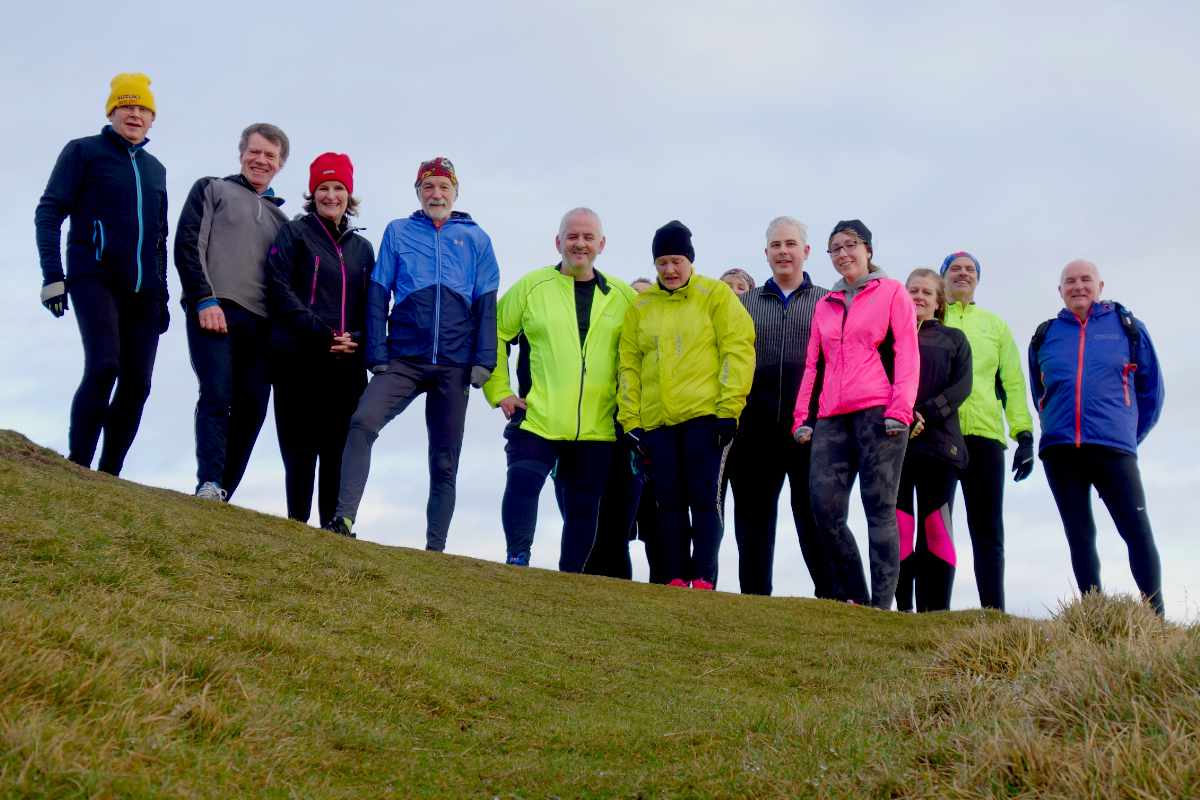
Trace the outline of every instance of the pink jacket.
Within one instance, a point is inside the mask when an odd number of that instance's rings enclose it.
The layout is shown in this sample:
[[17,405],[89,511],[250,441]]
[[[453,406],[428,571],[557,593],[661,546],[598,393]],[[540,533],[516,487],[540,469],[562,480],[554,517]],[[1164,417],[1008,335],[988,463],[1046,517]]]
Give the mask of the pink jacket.
[[[888,278],[881,271],[873,273],[853,297],[848,312],[843,281],[816,304],[802,381],[795,404],[793,429],[813,424],[815,420],[859,411],[870,407],[884,406],[884,415],[911,425],[919,378],[919,351],[914,307],[903,284]],[[881,344],[894,355],[890,381],[881,354]]]

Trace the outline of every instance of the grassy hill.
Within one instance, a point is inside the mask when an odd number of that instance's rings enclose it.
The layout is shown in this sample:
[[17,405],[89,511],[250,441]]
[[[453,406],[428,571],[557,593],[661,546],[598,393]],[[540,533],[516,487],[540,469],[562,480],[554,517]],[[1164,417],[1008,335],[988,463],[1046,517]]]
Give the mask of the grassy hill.
[[288,521],[80,470],[15,433],[0,432],[0,797],[1122,797],[1200,797],[1200,632],[1164,625],[1133,601],[1086,598],[1045,623],[974,611],[909,617],[814,600],[746,598],[552,573],[342,539]]

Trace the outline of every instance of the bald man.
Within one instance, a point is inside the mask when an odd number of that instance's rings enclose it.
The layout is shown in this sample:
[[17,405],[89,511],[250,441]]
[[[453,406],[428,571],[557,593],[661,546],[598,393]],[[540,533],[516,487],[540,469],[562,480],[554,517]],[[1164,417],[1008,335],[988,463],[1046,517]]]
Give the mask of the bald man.
[[1137,448],[1159,418],[1164,398],[1164,386],[1152,342],[1144,325],[1119,303],[1100,300],[1104,284],[1095,263],[1077,259],[1063,267],[1058,288],[1065,308],[1038,328],[1028,350],[1033,403],[1039,410],[1042,433],[1038,450],[1065,529],[1075,576],[1081,592],[1101,590],[1099,557],[1096,548],[1096,530],[1091,508],[1091,490],[1094,486],[1127,546],[1133,577],[1143,597],[1162,616],[1161,567],[1153,537],[1137,460]]

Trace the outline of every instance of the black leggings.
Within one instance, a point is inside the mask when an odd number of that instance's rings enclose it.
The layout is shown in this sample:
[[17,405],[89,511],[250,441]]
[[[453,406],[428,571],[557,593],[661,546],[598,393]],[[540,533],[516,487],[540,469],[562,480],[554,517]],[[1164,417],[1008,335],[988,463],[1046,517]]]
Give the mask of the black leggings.
[[71,404],[69,437],[69,460],[90,468],[102,429],[104,433],[104,444],[98,465],[100,471],[118,475],[138,429],[144,406],[149,394],[159,335],[160,309],[157,298],[113,290],[98,278],[71,280],[69,291],[81,335],[84,353],[84,375]]
[[897,504],[897,518],[900,546],[900,575],[896,593],[897,608],[902,611],[913,611],[914,583],[917,612],[949,610],[957,559],[953,538],[952,510],[955,490],[959,475],[958,469],[944,460],[909,452],[902,468]]
[[1161,582],[1161,565],[1152,532],[1136,456],[1107,447],[1092,445],[1077,447],[1067,445],[1046,448],[1041,454],[1048,482],[1064,525],[1076,581],[1081,592],[1101,591],[1099,556],[1096,549],[1096,529],[1091,507],[1091,488],[1095,487],[1111,516],[1119,534],[1127,545],[1132,574],[1140,591],[1160,616],[1164,613]]
[[285,472],[288,517],[306,523],[311,515],[314,481],[317,482],[319,524],[323,526],[331,523],[337,505],[343,453],[351,418],[368,381],[362,359],[324,354],[293,354],[277,353],[275,358],[274,407],[277,435]]
[[1005,610],[1004,580],[1005,559],[1004,548],[1003,499],[1006,475],[1003,443],[988,437],[969,435],[964,437],[970,461],[960,477],[973,553],[974,569],[981,607]]

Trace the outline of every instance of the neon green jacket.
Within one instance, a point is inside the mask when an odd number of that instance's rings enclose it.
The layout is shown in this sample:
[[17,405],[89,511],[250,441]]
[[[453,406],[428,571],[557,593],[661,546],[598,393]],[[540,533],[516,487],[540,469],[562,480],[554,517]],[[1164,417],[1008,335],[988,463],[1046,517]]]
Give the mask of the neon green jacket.
[[687,285],[669,293],[658,285],[638,296],[626,317],[620,343],[620,383],[618,420],[626,431],[638,428],[649,430],[708,415],[737,419],[744,407],[752,382],[755,363],[755,329],[752,319],[732,290],[720,281],[694,273]]
[[[1009,327],[999,316],[976,305],[956,302],[947,306],[944,324],[964,331],[971,348],[973,368],[973,387],[968,399],[957,409],[963,435],[983,436],[1005,443],[1004,417],[1008,422],[1009,436],[1015,440],[1019,433],[1032,431],[1032,420],[1027,403],[1026,380],[1021,367],[1021,358]],[[1005,398],[1003,403],[996,389],[1002,387]]]
[[508,347],[523,335],[522,352],[518,369],[519,385],[529,387],[524,398],[528,407],[520,428],[543,438],[553,440],[615,441],[614,413],[616,405],[618,344],[624,318],[636,294],[626,283],[598,272],[585,341],[581,347],[575,304],[574,279],[560,272],[557,265],[529,272],[503,294],[497,304],[497,365],[483,389],[487,401],[494,407],[506,397],[519,394],[510,383]]

